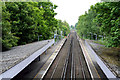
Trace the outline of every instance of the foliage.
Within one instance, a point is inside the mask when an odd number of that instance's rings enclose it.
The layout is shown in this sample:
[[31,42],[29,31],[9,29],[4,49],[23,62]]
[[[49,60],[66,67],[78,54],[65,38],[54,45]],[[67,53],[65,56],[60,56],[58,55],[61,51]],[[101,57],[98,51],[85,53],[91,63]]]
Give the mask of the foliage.
[[69,33],[66,31],[69,31],[67,22],[62,22],[62,26],[59,26],[58,24],[58,20],[53,17],[58,13],[53,12],[55,11],[53,10],[57,8],[57,6],[50,2],[5,2],[4,6],[2,6],[2,33],[2,39],[0,39],[2,42],[3,50],[9,49],[14,46],[28,43],[40,40],[50,39],[53,38],[54,34],[56,30],[61,31],[62,31],[66,34],[63,35],[67,35]]
[[60,36],[61,32],[59,31],[62,31],[63,36],[67,36],[68,34],[69,32],[70,34],[70,29],[69,25],[66,21],[62,22],[61,20],[58,20],[58,28],[57,32]]
[[102,3],[97,3],[94,8],[96,8],[96,13],[100,15],[97,15],[96,18],[96,22],[99,24],[101,24],[100,28],[102,32],[104,32],[106,35],[107,36],[106,39],[108,43],[107,47],[108,46],[113,46],[111,47],[118,46],[120,45],[120,39],[119,41],[120,37],[120,26],[119,28],[120,24],[120,11],[119,13],[120,9],[120,2],[111,3],[113,2],[109,3],[111,2],[104,2]]
[[71,29],[75,29],[76,28],[72,25],[71,24]]
[[9,19],[11,18],[9,18],[11,14],[7,11],[6,12],[6,7],[4,7],[3,10],[2,17],[5,17],[3,18],[2,19],[2,40],[0,37],[0,39],[2,42],[2,44],[3,50],[11,48],[13,46],[17,45],[18,40],[19,38],[13,35],[16,33],[12,33],[11,30],[11,25],[9,21],[11,21]]
[[[54,17],[57,13],[54,12],[54,8],[55,10],[57,6],[52,4],[51,2],[39,2],[38,4],[45,12],[43,14],[43,21],[45,21],[45,23],[46,24],[42,25],[42,29],[40,29],[45,31],[41,31],[41,34],[44,35],[43,38],[44,39],[48,39],[52,36],[54,35],[55,30],[57,27],[57,19],[54,18]],[[46,33],[44,33],[44,32],[45,32]]]
[[51,36],[50,32],[51,34],[54,30],[51,28],[56,27],[57,21],[54,17],[55,14],[53,9],[55,9],[54,5],[52,3],[48,2],[47,3],[45,2],[18,2],[12,3],[14,2],[9,2],[7,3],[6,4],[7,9],[11,14],[10,18],[11,24],[12,32],[16,33],[16,36],[20,37],[19,42],[18,44],[22,44],[30,42],[37,40],[37,36],[40,35],[45,35],[41,37],[43,38],[41,39],[47,39]]
[[114,2],[116,3],[110,2],[101,2],[103,3],[98,3],[93,6],[93,4],[90,8],[85,14],[80,16],[78,22],[76,29],[77,27],[77,31],[81,36],[86,35],[87,35],[89,37],[88,35],[91,33],[100,35],[104,35],[106,36],[105,39],[107,43],[107,46],[114,47],[116,47],[120,45],[120,26],[119,28],[120,24],[120,2]]

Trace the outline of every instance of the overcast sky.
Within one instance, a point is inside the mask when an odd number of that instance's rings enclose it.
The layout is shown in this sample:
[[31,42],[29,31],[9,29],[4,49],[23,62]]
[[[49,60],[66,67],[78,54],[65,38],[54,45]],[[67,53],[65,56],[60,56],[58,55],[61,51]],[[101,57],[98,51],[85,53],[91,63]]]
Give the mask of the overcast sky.
[[95,4],[96,3],[101,1],[99,0],[50,0],[50,1],[58,6],[56,10],[54,11],[58,14],[55,16],[55,18],[60,19],[63,21],[66,20],[69,24],[70,25],[75,25],[76,22],[77,24],[78,18],[79,16],[85,13],[85,11],[87,11],[90,7],[90,6]]

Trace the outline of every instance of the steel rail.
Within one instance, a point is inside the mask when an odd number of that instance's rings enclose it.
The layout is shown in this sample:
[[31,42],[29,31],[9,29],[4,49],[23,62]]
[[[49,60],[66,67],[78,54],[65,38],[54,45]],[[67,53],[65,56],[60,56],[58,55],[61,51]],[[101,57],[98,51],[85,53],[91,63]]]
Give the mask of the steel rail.
[[63,68],[63,72],[61,76],[61,79],[64,80],[66,75],[66,71],[68,66],[68,62],[70,54],[72,41],[71,39],[70,43],[70,47],[68,51],[68,55],[66,59],[65,67]]
[[[75,57],[73,53],[73,52],[72,50],[73,58],[73,72],[74,72],[73,76],[73,80],[75,79],[75,61],[74,57]],[[73,45],[74,47],[74,43],[73,41]]]
[[[67,57],[64,64],[65,68],[64,66],[63,69],[61,76],[61,80],[62,78],[64,80],[65,76],[64,74],[66,73],[66,70],[68,62],[68,58]],[[68,56],[69,56],[69,55],[68,54]]]
[[[71,80],[72,80],[74,72],[73,74],[73,53],[71,51],[72,55],[72,59],[71,70]],[[73,42],[72,41],[72,46],[73,46]],[[73,51],[73,50],[72,49],[72,51]],[[72,48],[73,48],[73,47],[72,47]]]
[[72,40],[72,52],[71,50],[72,55],[72,59],[71,70],[71,80],[74,79],[75,79],[75,64],[73,63],[75,63],[73,51],[74,46],[73,48],[74,44],[74,41],[73,43],[74,37]]
[[[77,47],[76,45],[77,49],[76,50],[81,52],[83,51],[79,50],[81,49],[80,44],[77,43],[79,43],[79,41],[77,37],[77,34],[72,35],[70,37],[70,34],[67,40],[69,41],[69,44],[66,45],[70,45],[68,49],[68,51],[65,58],[64,59],[65,62],[63,64],[64,66],[62,68],[62,72],[60,74],[62,75],[60,75],[62,80],[64,80],[68,78],[71,78],[71,80],[73,79],[74,80],[76,77],[76,68],[77,62],[75,60],[75,54],[73,54],[74,52],[74,48],[75,44],[78,44]],[[76,56],[78,56],[78,62],[80,63],[81,69],[81,73],[84,80],[86,80],[87,76],[85,73],[87,73],[85,71],[85,67],[84,62],[81,61],[84,60],[84,55],[81,53],[81,54],[77,53],[76,52]],[[60,55],[59,59],[58,59],[54,69],[53,69],[52,73],[50,77],[50,80],[52,79],[55,74],[55,73],[57,70],[57,68],[62,58]],[[67,72],[68,71],[70,72]]]
[[59,61],[60,63],[61,56],[60,56],[56,65],[54,69],[50,78],[50,80],[52,79],[55,72],[58,66]]
[[[60,56],[54,69],[50,78],[50,80],[52,80],[53,77],[57,68],[60,61],[62,57]],[[64,65],[67,66],[68,62],[69,53],[68,56],[66,60],[65,61]],[[70,52],[70,51],[69,50],[69,52]],[[63,72],[62,71],[62,73],[63,73]]]
[[[82,59],[79,53],[78,57],[79,55],[79,61],[81,65],[82,72],[84,80],[86,80],[86,77],[83,64]],[[80,50],[81,48],[80,47],[80,43],[79,46]],[[77,38],[77,35],[75,33],[76,37]],[[77,43],[79,40],[77,39]]]

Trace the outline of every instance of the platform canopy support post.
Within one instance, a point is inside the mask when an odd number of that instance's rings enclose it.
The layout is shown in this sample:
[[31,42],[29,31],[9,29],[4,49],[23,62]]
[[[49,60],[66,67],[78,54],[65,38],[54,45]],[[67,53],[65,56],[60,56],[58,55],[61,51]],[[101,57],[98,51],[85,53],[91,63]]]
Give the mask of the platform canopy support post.
[[39,57],[39,62],[40,60],[40,55]]
[[47,53],[47,49],[45,52],[45,56]]

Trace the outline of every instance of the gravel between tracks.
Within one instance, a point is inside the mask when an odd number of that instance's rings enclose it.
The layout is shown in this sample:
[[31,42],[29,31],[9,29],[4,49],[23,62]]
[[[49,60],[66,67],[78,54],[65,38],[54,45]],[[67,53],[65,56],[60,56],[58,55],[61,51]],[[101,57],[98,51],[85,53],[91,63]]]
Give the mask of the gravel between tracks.
[[28,57],[36,51],[38,50],[50,42],[52,40],[43,40],[45,41],[41,41],[28,44],[24,45],[17,46],[12,48],[11,50],[3,52],[0,52],[0,55],[2,55],[2,60],[0,60],[1,67],[0,70],[0,74],[6,71],[14,66]]
[[[85,78],[87,80],[87,77],[90,80],[90,76],[86,63],[84,59],[83,52],[82,54],[81,47],[80,48],[79,43],[76,37],[76,35],[74,31],[73,30],[70,34],[69,38],[67,38],[67,40],[64,45],[60,51],[58,55],[51,66],[48,71],[44,77],[44,79],[42,80],[53,79],[64,79],[66,80],[72,78],[81,79]],[[84,67],[85,77],[83,74],[83,70],[82,70]],[[82,66],[81,64],[82,61]],[[73,57],[74,55],[74,59]]]

